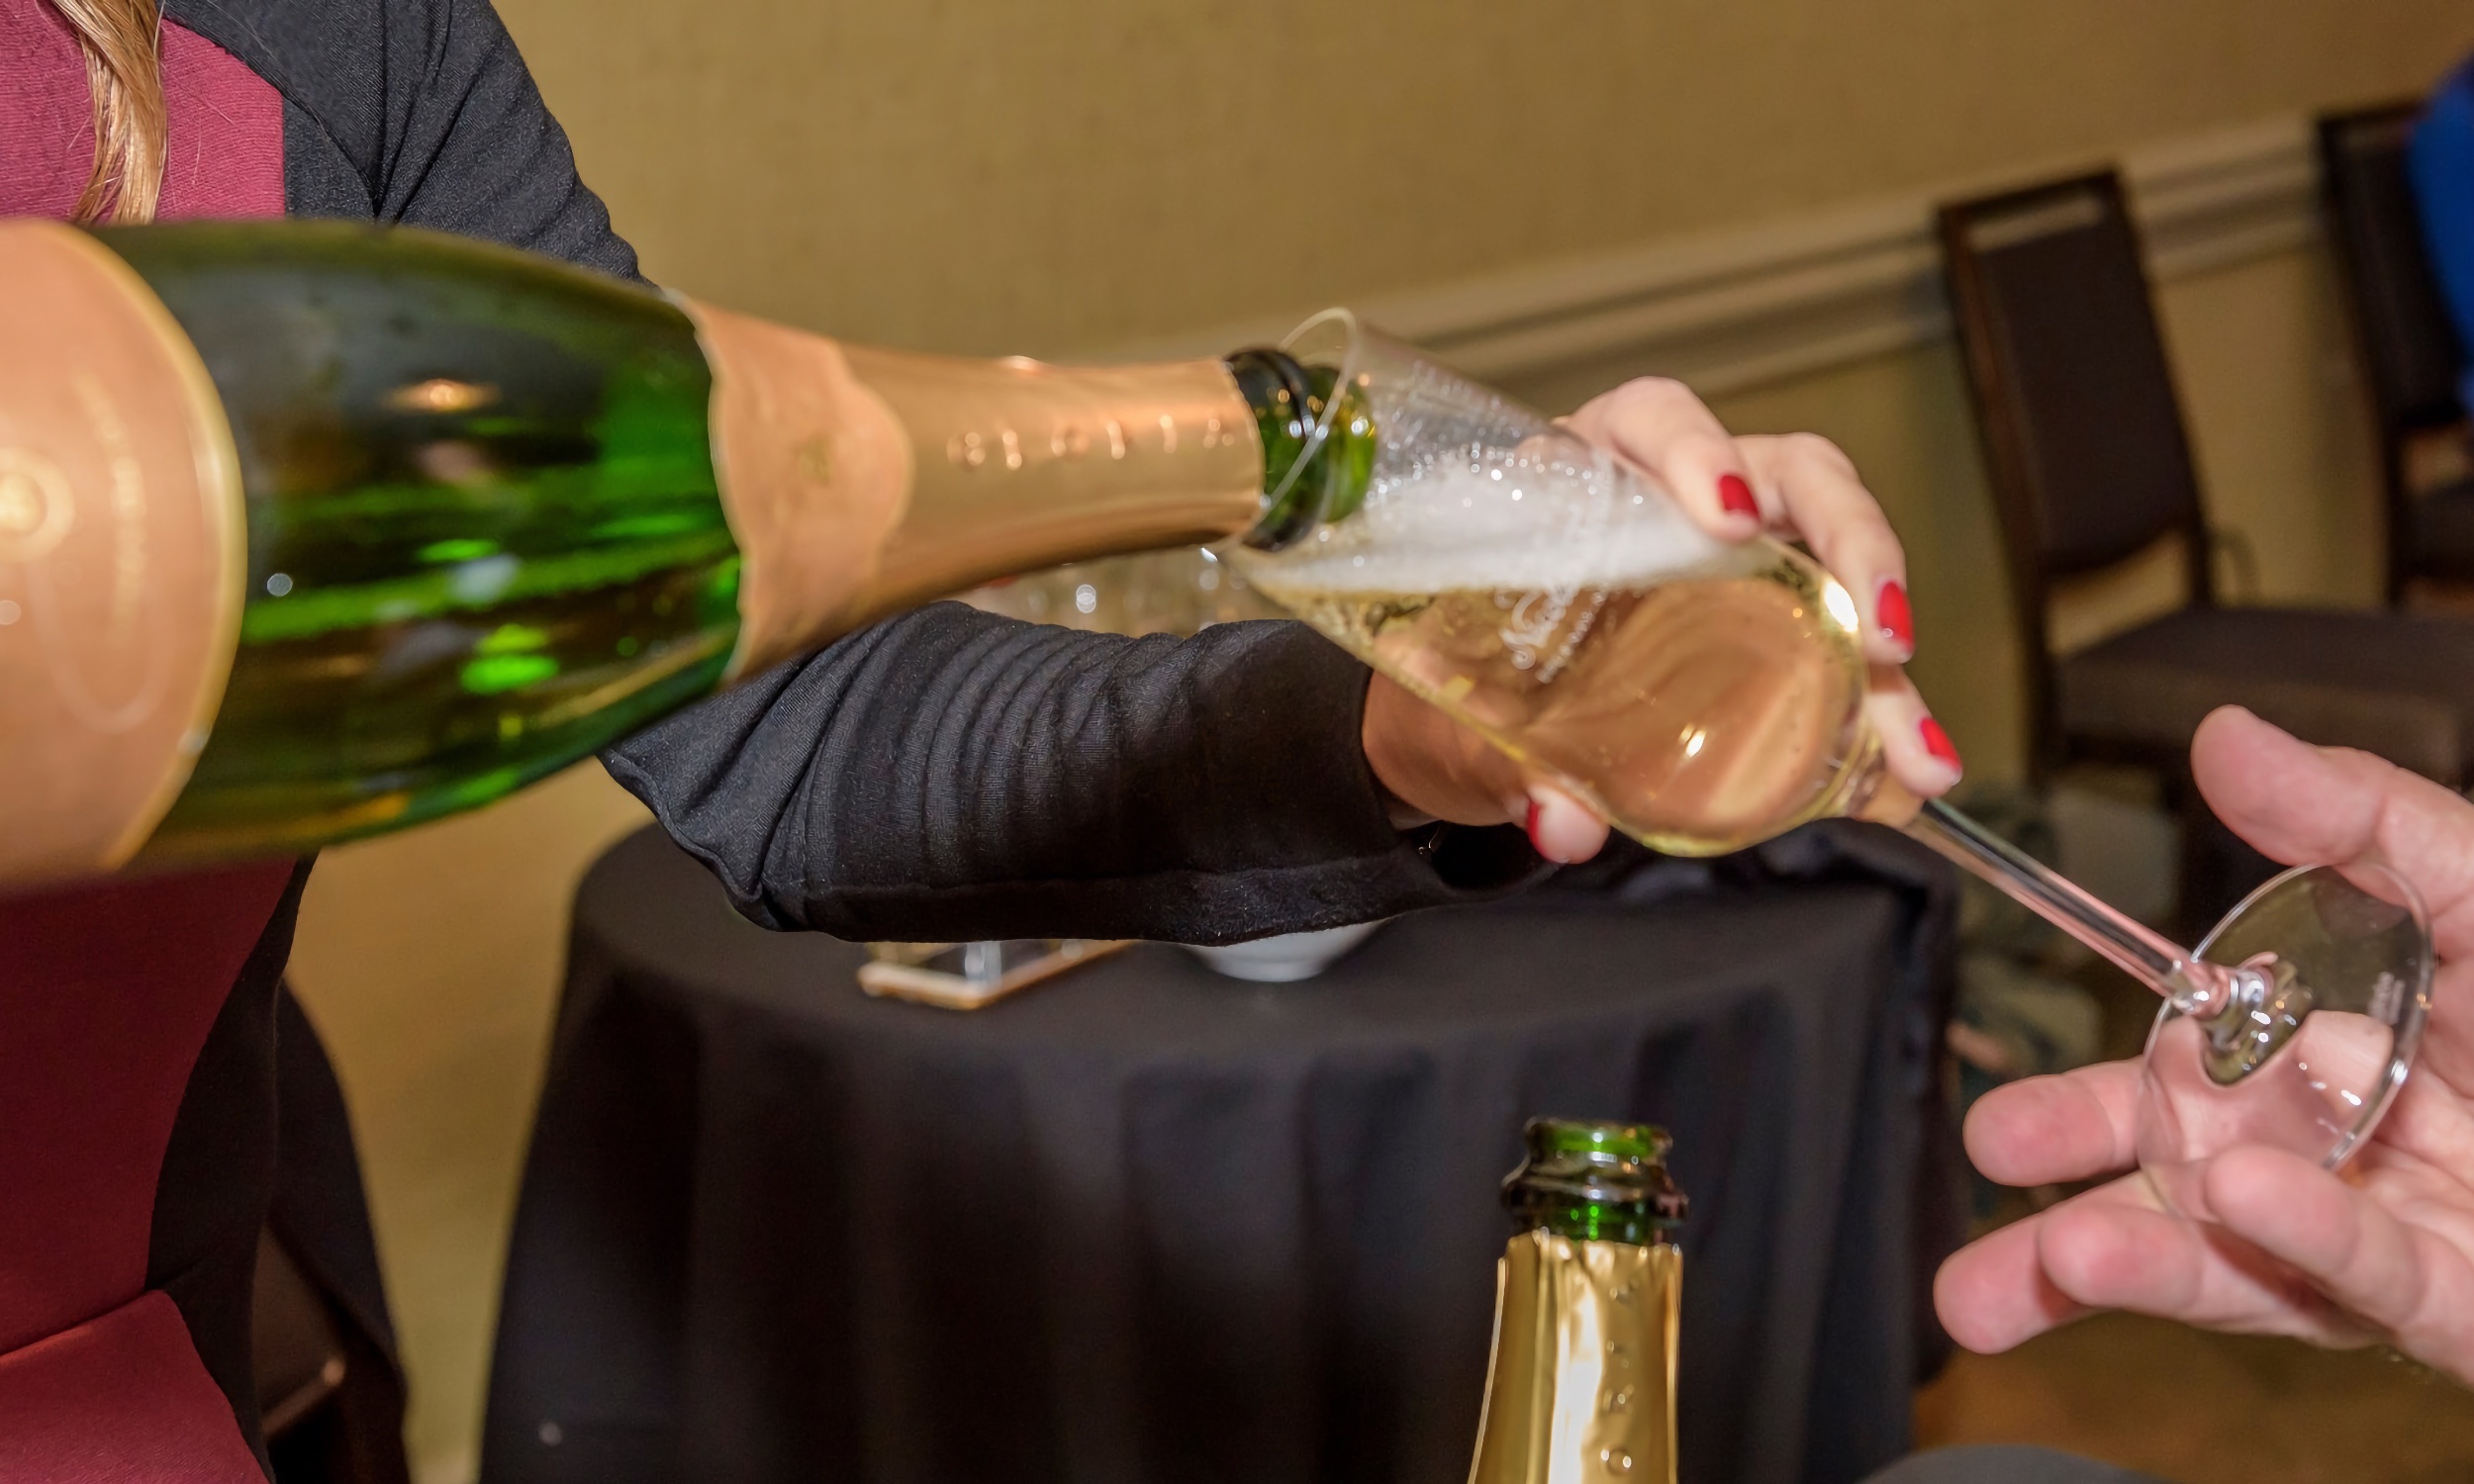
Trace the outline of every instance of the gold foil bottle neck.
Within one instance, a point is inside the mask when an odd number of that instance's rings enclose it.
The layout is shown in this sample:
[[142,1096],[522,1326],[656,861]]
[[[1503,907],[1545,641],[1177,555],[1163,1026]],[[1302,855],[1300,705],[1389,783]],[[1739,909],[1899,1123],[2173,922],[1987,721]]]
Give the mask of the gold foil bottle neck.
[[872,617],[1014,573],[1136,550],[1212,542],[1249,528],[1262,512],[1264,458],[1253,413],[1224,364],[1216,359],[1127,366],[1060,366],[1021,358],[982,361],[850,347],[847,352],[855,377],[890,407],[910,440],[913,476],[904,519],[884,549],[874,580],[855,602],[854,615]]
[[1484,1407],[1469,1484],[1673,1484],[1675,1475],[1674,1362],[1680,1287],[1680,1253],[1673,1246],[1577,1241],[1537,1229],[1513,1237],[1498,1264],[1496,1323]]
[[741,631],[733,679],[817,645],[876,617],[1014,573],[1129,551],[1216,540],[1249,527],[1261,512],[1264,460],[1252,411],[1219,360],[1118,367],[1063,367],[1024,359],[975,360],[854,347],[683,300],[714,375],[713,445],[725,508],[742,551]]
[[829,339],[683,300],[714,377],[711,431],[714,470],[742,562],[738,601],[741,627],[728,679],[756,673],[847,630],[854,598],[874,580],[885,548],[904,518],[914,471],[909,439],[893,411],[854,376],[843,347]]

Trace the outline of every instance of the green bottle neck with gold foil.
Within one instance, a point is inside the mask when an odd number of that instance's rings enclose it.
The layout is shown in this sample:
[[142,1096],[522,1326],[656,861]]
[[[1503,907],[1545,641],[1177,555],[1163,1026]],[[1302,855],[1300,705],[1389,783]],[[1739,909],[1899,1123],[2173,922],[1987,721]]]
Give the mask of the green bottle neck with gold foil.
[[1664,1130],[1651,1125],[1542,1118],[1530,1121],[1525,1130],[1526,1159],[1504,1182],[1502,1200],[1525,1231],[1543,1231],[1574,1241],[1613,1242],[1641,1246],[1663,1243],[1686,1215],[1687,1201],[1665,1167],[1671,1142]]

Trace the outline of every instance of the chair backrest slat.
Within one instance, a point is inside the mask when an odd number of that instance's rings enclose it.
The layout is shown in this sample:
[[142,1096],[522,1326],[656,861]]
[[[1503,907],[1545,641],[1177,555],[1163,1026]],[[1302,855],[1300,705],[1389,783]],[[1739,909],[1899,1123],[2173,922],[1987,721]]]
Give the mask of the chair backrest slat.
[[2038,569],[2047,577],[2108,566],[2198,520],[2200,506],[2192,459],[2137,239],[2117,179],[2109,173],[1946,208],[1943,232],[1979,412],[2012,515],[2025,515]]
[[2456,382],[2464,358],[2430,261],[2411,186],[2406,156],[2421,104],[2404,103],[2325,117],[2318,127],[2325,217],[2354,315],[2357,340],[2385,442],[2420,428],[2447,425],[2465,416]]
[[2145,273],[2141,245],[2118,175],[2105,172],[1943,207],[1940,228],[1956,325],[1997,502],[2030,675],[2031,726],[2043,761],[2063,752],[2052,718],[2052,660],[2046,640],[2046,595],[2053,580],[2112,567],[2178,532],[2188,557],[2187,591],[2196,604],[2212,602],[2206,529],[2192,454]]

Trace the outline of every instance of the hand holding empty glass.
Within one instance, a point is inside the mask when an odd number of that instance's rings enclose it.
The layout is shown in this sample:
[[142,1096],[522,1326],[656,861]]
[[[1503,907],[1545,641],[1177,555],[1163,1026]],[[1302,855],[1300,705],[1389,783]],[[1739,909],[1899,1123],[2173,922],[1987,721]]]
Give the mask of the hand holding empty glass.
[[[1952,1336],[1975,1350],[2001,1350],[2094,1309],[2125,1309],[2238,1333],[2287,1335],[2337,1346],[2383,1342],[2474,1385],[2474,1032],[2456,999],[2474,967],[2474,807],[2447,789],[2359,753],[2309,748],[2241,711],[2223,710],[2203,724],[2193,748],[2194,773],[2211,806],[2255,847],[2277,860],[2326,863],[2411,881],[2430,904],[2440,987],[2419,1068],[2341,1176],[2286,1149],[2241,1145],[2178,1167],[2169,1204],[2146,1172],[2122,1177],[1974,1243],[1945,1264],[1936,1303]],[[1991,1178],[2023,1186],[2095,1179],[2127,1169],[2140,1147],[2147,1097],[2141,1064],[2117,1063],[2012,1084],[1982,1098],[1966,1126],[1968,1154]],[[2356,1064],[2381,1060],[2381,1039],[2366,1022],[2321,1014],[2310,1016],[2287,1053]],[[2155,1044],[2148,1062],[2170,1066],[2184,1055]]]

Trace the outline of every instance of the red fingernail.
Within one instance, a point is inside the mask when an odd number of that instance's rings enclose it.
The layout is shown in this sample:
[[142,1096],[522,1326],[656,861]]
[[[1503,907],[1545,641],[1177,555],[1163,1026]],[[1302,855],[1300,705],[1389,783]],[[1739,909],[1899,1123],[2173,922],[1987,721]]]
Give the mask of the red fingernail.
[[1895,580],[1885,580],[1880,586],[1876,598],[1876,618],[1881,631],[1902,649],[1912,652],[1914,645],[1912,612],[1908,595],[1902,584]]
[[1730,473],[1719,477],[1718,491],[1722,506],[1728,512],[1759,516],[1759,506],[1747,481],[1740,475]]
[[1963,764],[1958,753],[1944,727],[1934,717],[1927,715],[1919,723],[1919,731],[1922,741],[1931,755],[1955,771],[1963,771]]
[[1541,805],[1534,799],[1529,802],[1526,815],[1525,826],[1528,837],[1534,849],[1543,857],[1547,854],[1540,837]]

